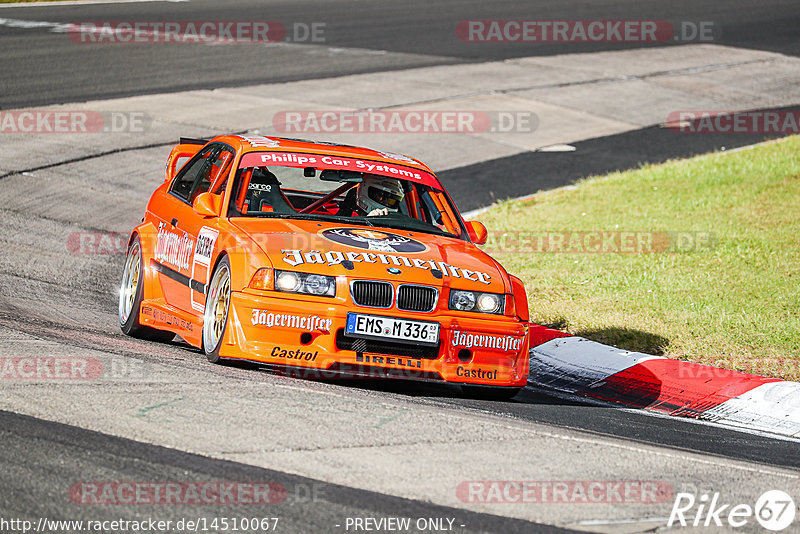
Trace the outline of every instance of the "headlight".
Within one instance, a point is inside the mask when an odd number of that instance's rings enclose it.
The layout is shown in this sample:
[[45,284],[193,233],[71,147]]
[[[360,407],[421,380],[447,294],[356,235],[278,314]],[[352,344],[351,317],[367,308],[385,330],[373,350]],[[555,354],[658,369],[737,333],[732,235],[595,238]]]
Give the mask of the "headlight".
[[321,275],[288,271],[275,271],[275,288],[277,291],[308,294],[320,296],[335,296],[335,278],[330,276]]
[[280,291],[291,292],[297,292],[301,285],[301,281],[300,277],[297,273],[285,271],[277,271],[276,282],[276,289]]
[[483,293],[460,290],[451,290],[449,302],[450,309],[462,311],[469,311],[482,313],[499,314],[503,314],[504,294]]
[[309,275],[305,277],[304,286],[305,291],[314,295],[322,295],[333,294],[332,290],[334,289],[335,285],[334,279],[335,278],[321,275]]
[[450,297],[450,308],[453,309],[463,311],[470,311],[474,309],[476,301],[475,294],[470,291],[464,291],[452,290]]
[[501,295],[484,293],[479,296],[476,305],[476,309],[484,313],[494,313],[500,309],[501,305]]

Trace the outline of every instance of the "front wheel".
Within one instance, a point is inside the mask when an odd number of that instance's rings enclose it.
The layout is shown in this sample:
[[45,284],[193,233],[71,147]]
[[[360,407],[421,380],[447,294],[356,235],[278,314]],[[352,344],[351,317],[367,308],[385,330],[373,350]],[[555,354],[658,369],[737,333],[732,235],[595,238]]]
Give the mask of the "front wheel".
[[231,285],[230,264],[227,257],[223,257],[215,269],[210,283],[207,289],[207,295],[205,308],[202,334],[203,348],[208,360],[213,363],[220,363],[219,353],[226,329],[231,300]]
[[174,333],[156,329],[140,324],[139,319],[139,313],[144,291],[143,260],[139,236],[137,234],[129,246],[119,292],[118,316],[121,330],[126,334],[130,336],[153,341],[166,342],[174,338]]

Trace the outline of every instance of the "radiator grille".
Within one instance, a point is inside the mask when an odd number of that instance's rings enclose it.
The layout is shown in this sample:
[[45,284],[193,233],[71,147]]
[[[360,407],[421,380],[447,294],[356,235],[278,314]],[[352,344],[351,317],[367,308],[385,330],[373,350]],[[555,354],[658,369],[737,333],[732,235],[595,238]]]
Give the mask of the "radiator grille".
[[397,305],[399,309],[409,311],[427,312],[431,311],[435,308],[437,303],[438,293],[436,289],[432,287],[412,285],[400,285],[398,292],[398,300]]
[[359,305],[364,306],[382,308],[388,308],[392,306],[393,300],[393,288],[392,284],[388,282],[368,281],[354,281],[351,285],[351,295],[354,302]]

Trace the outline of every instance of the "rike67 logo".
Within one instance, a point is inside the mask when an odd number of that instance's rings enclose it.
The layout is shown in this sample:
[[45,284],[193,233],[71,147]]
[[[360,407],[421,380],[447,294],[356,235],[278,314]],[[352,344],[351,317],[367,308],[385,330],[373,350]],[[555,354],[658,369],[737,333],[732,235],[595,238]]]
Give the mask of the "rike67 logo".
[[677,493],[667,525],[669,527],[677,525],[699,527],[731,527],[738,528],[753,524],[753,519],[765,529],[775,532],[783,531],[793,523],[797,511],[795,503],[790,495],[781,490],[771,490],[762,494],[757,500],[755,505],[726,503],[721,500],[719,491],[711,495],[703,493],[698,499],[694,493]]

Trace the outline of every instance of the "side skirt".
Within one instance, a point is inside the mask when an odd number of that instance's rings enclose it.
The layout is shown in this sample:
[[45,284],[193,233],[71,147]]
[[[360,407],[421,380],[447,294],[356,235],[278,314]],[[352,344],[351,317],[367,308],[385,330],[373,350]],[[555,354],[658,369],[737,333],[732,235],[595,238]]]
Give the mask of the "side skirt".
[[188,344],[201,348],[202,332],[202,318],[169,305],[162,299],[146,300],[142,302],[140,310],[140,322],[145,325],[162,330],[170,331],[182,337]]

